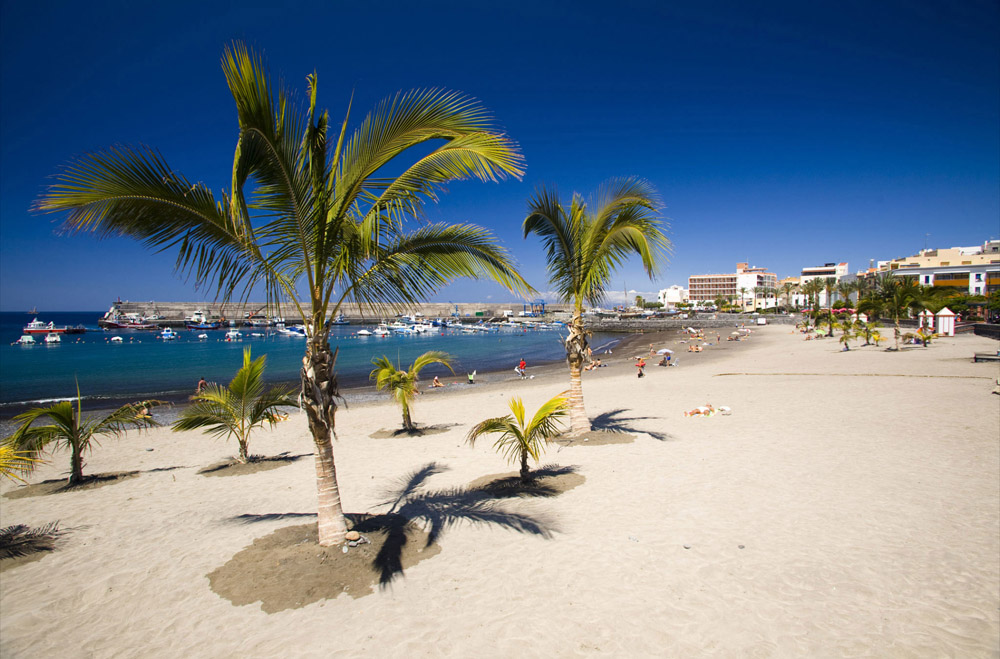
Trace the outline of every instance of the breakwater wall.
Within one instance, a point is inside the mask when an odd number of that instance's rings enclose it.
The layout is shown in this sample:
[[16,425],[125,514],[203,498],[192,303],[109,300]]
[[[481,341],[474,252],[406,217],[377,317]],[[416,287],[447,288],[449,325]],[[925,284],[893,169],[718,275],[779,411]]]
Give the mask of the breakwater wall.
[[[304,322],[293,304],[269,305],[262,302],[229,303],[219,302],[195,302],[123,301],[114,303],[120,314],[135,314],[146,317],[157,315],[164,318],[152,321],[163,326],[183,325],[185,319],[198,311],[215,318],[240,322],[249,314],[281,315],[289,324]],[[463,303],[422,303],[405,308],[405,313],[422,315],[428,318],[449,317],[456,312],[461,320],[470,322],[502,316],[506,310],[516,315],[525,309],[521,303],[487,303],[467,302]],[[354,324],[376,323],[382,318],[392,318],[396,314],[388,309],[383,314],[373,313],[370,309],[363,312],[354,304],[344,304],[339,311]],[[547,317],[551,317],[569,313],[572,305],[560,304],[546,304]]]

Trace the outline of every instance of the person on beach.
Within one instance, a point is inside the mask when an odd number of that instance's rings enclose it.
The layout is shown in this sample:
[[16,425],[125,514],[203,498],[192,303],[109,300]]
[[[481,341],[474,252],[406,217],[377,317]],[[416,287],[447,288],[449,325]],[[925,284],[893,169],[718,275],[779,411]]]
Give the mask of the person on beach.
[[640,378],[644,377],[644,370],[646,363],[644,359],[641,356],[636,364],[637,370],[637,377]]
[[440,381],[438,376],[435,376],[431,384],[431,387],[435,388],[439,387],[443,387],[446,385]]
[[697,416],[712,416],[715,412],[715,408],[709,403],[704,406],[697,407],[690,411],[684,412],[684,417]]
[[519,375],[522,380],[526,377],[526,362],[522,357],[519,363],[515,370]]
[[196,389],[196,394],[200,394],[207,385],[207,381],[202,377],[197,384]]

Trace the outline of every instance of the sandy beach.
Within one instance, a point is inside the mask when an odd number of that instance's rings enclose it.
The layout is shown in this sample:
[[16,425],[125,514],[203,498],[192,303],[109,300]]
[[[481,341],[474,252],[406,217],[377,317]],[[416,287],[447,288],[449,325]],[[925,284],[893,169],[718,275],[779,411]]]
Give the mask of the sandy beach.
[[[236,444],[164,429],[104,441],[87,460],[86,474],[138,470],[137,476],[95,489],[11,499],[16,484],[0,485],[2,525],[59,523],[67,531],[54,550],[31,562],[0,568],[0,653],[5,657],[296,657],[707,656],[730,657],[998,657],[1000,647],[1000,396],[990,394],[1000,371],[996,363],[972,363],[972,353],[997,350],[997,342],[967,334],[895,353],[869,346],[841,353],[837,340],[805,341],[788,326],[769,326],[745,342],[725,342],[691,355],[678,334],[636,336],[608,356],[609,367],[584,374],[587,411],[597,427],[621,433],[623,441],[549,445],[542,464],[574,469],[580,483],[556,496],[498,500],[494,518],[447,520],[435,552],[371,594],[320,599],[268,612],[260,601],[237,606],[214,591],[208,577],[256,540],[284,527],[315,523],[316,494],[311,439],[301,414],[253,437],[252,453],[287,456],[277,468],[241,476],[207,477],[197,471],[235,454]],[[451,385],[418,397],[413,421],[445,430],[425,437],[377,439],[371,435],[400,426],[400,411],[389,402],[353,405],[337,414],[336,462],[344,509],[356,513],[386,511],[410,473],[434,464],[421,488],[428,501],[453,495],[480,478],[514,471],[485,439],[471,449],[463,440],[473,423],[506,413],[509,396],[522,396],[529,411],[569,386],[564,367],[549,367],[524,380],[497,377],[472,387]],[[68,454],[59,453],[29,479],[34,483],[61,477],[69,465]],[[648,344],[676,349],[677,368],[657,368],[648,357]],[[688,418],[682,412],[707,403],[731,407],[731,415]],[[640,380],[630,358],[645,353],[650,364]]]

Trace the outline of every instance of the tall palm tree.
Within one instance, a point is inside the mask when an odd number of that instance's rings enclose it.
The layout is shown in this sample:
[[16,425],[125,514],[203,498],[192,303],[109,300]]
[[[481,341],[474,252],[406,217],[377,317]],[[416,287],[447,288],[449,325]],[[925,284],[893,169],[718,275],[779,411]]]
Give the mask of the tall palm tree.
[[[767,290],[768,290],[766,286],[756,286],[751,289],[753,296],[753,303],[752,305],[753,311],[757,311],[757,299],[758,295],[764,296],[766,300]],[[765,308],[766,306],[766,301],[765,302]]]
[[381,391],[389,392],[402,409],[403,423],[403,429],[407,431],[415,431],[416,427],[411,420],[410,408],[415,397],[418,392],[416,385],[420,371],[427,366],[434,363],[442,364],[451,370],[451,355],[441,351],[428,351],[419,356],[410,366],[408,370],[400,370],[385,356],[371,360],[376,367],[371,371],[369,379],[376,381],[376,388]]
[[786,282],[781,285],[780,290],[784,294],[785,298],[786,311],[790,309],[792,305],[791,302],[791,297],[794,292],[798,289],[798,285],[792,282]]
[[[350,132],[351,106],[338,130],[328,134],[329,115],[317,110],[318,77],[308,75],[307,107],[297,104],[285,89],[274,87],[259,57],[238,43],[226,50],[222,65],[240,119],[230,189],[217,201],[209,189],[171,169],[158,153],[146,147],[117,147],[83,157],[64,169],[35,206],[40,211],[68,211],[67,228],[132,237],[157,250],[177,248],[177,269],[194,275],[196,284],[214,287],[223,299],[246,298],[260,285],[274,304],[284,296],[305,321],[307,337],[301,373],[301,400],[316,449],[319,541],[324,547],[341,543],[347,531],[336,476],[332,442],[339,389],[336,374],[336,352],[330,348],[328,320],[348,301],[377,312],[409,307],[458,277],[488,278],[522,294],[531,291],[493,235],[476,225],[426,224],[407,232],[404,222],[418,215],[449,181],[475,178],[486,181],[522,176],[524,163],[516,145],[494,127],[484,107],[460,93],[439,90],[409,91],[384,100]],[[307,299],[299,302],[299,282]]]
[[801,285],[801,291],[806,297],[808,305],[810,309],[810,316],[815,319],[819,317],[819,308],[818,296],[823,287],[823,281],[817,278],[813,278]]
[[829,328],[827,336],[832,338],[835,319],[833,312],[833,293],[836,289],[837,281],[834,277],[827,277],[822,280],[822,286],[828,308],[828,318]]
[[836,290],[841,299],[845,301],[848,306],[854,306],[851,301],[851,294],[856,290],[853,282],[842,281],[837,283]]
[[508,404],[512,414],[485,420],[473,427],[467,435],[466,440],[473,445],[480,436],[488,434],[499,434],[494,447],[512,462],[518,458],[520,462],[520,481],[526,484],[531,481],[528,463],[529,456],[538,463],[546,441],[560,433],[559,421],[565,416],[568,400],[564,394],[560,394],[543,404],[531,419],[526,422],[524,405],[520,398],[516,397],[511,398]]
[[292,387],[273,386],[265,389],[263,375],[266,363],[266,354],[253,361],[250,346],[243,350],[243,365],[237,372],[228,387],[210,383],[194,396],[194,403],[185,410],[173,426],[173,431],[185,431],[206,428],[205,432],[223,438],[236,438],[239,448],[237,461],[241,463],[249,462],[248,446],[251,433],[256,427],[263,427],[265,423],[271,426],[278,422],[281,407],[299,407]]
[[749,291],[748,287],[740,287],[739,292],[740,310],[741,312],[745,311],[745,300],[746,296]]
[[[83,455],[97,443],[96,438],[105,435],[120,438],[129,428],[142,429],[158,425],[148,413],[150,409],[163,403],[157,400],[148,400],[125,405],[102,417],[83,415],[82,400],[78,387],[75,408],[72,401],[61,401],[47,407],[33,408],[13,418],[21,424],[13,434],[4,440],[4,444],[19,452],[26,452],[32,457],[51,446],[69,449],[71,454],[70,475],[67,483],[72,486],[84,483],[83,467],[85,463]],[[51,422],[47,425],[35,425],[38,421],[46,418]]]
[[656,215],[660,206],[655,191],[648,182],[634,178],[611,179],[600,186],[593,206],[589,207],[580,195],[574,194],[568,207],[560,203],[555,189],[539,188],[528,203],[529,211],[523,225],[524,237],[534,233],[542,239],[551,283],[562,300],[574,305],[565,346],[570,373],[570,433],[574,436],[592,429],[584,407],[581,374],[582,365],[587,352],[587,340],[582,318],[584,302],[599,306],[615,269],[632,253],[639,255],[647,275],[652,279],[670,246]]

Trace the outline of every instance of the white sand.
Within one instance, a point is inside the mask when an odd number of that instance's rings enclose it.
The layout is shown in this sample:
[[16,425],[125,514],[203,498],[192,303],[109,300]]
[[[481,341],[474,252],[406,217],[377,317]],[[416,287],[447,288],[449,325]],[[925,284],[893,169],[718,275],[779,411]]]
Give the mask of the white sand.
[[[0,501],[3,525],[59,522],[71,530],[57,552],[0,574],[0,653],[5,657],[525,656],[916,657],[997,657],[1000,647],[1000,396],[990,395],[998,365],[970,363],[973,351],[996,350],[998,343],[969,335],[939,341],[929,348],[890,353],[872,347],[841,354],[835,340],[805,342],[788,328],[769,326],[748,343],[682,355],[680,368],[650,368],[640,381],[620,354],[614,367],[585,375],[585,394],[590,417],[610,416],[637,436],[633,444],[549,448],[545,462],[577,466],[586,483],[556,498],[507,501],[503,506],[548,520],[555,532],[548,538],[481,525],[459,524],[441,536],[442,553],[411,568],[388,589],[356,600],[346,596],[268,615],[257,604],[237,607],[212,592],[205,575],[275,528],[314,521],[315,491],[311,456],[275,470],[239,477],[204,478],[195,471],[235,452],[235,447],[196,433],[155,432],[104,443],[90,456],[86,472],[144,469],[140,477],[91,491]],[[413,417],[420,424],[458,424],[446,433],[415,439],[373,440],[368,434],[400,423],[397,409],[389,405],[353,407],[338,414],[336,461],[346,511],[376,511],[398,479],[432,460],[448,468],[427,483],[433,489],[464,485],[480,476],[511,470],[485,441],[470,449],[462,440],[471,423],[506,412],[507,395],[522,394],[530,410],[565,387],[569,375],[460,392],[439,390],[418,400]],[[251,441],[253,453],[311,453],[312,444],[300,415]],[[682,411],[708,402],[733,408],[731,416],[684,418]],[[69,457],[61,453],[31,479],[36,482],[63,474]],[[278,513],[302,515],[240,524],[234,516]]]

